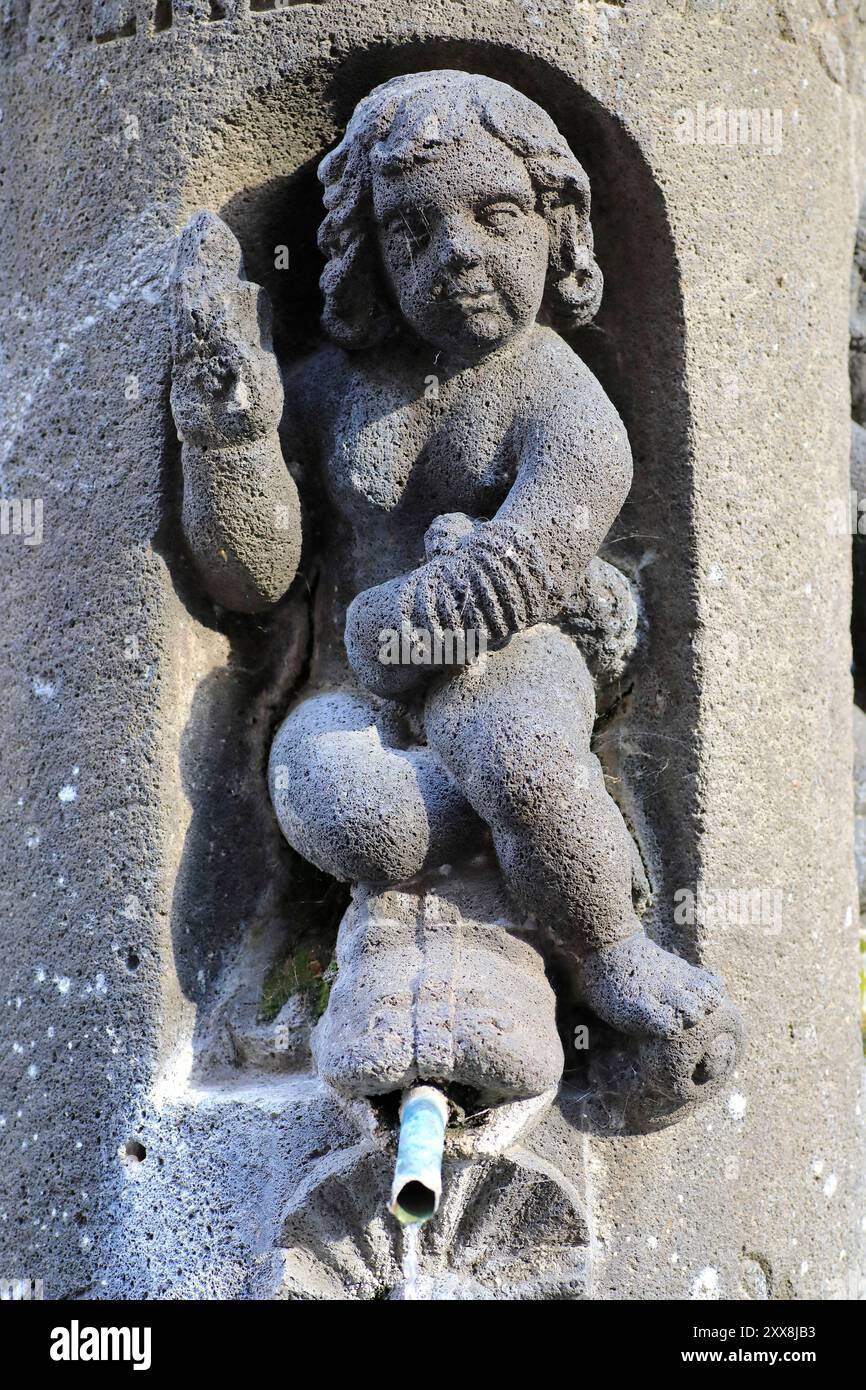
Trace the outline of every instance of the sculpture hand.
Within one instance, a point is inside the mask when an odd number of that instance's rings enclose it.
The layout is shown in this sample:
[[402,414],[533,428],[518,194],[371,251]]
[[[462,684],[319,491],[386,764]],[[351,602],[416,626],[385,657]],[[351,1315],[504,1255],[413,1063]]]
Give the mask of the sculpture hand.
[[473,522],[459,513],[437,518],[428,530],[426,539],[429,562],[414,572],[412,602],[406,615],[412,626],[436,634],[474,631],[487,644],[502,642],[515,633],[549,615],[551,583],[544,558],[532,538],[506,521]]
[[264,289],[244,278],[240,247],[228,227],[215,215],[204,210],[193,217],[181,234],[176,262],[170,280],[173,345],[172,411],[181,441],[206,449],[252,442],[275,430],[281,417],[283,394],[280,373],[271,343],[269,303]]
[[[404,692],[418,683],[420,675],[442,669],[435,649],[454,654],[454,637],[472,632],[476,635],[473,651],[501,641],[548,615],[550,584],[544,560],[530,538],[505,522],[474,522],[459,512],[436,518],[424,538],[430,560],[407,575],[358,594],[348,610],[345,639],[350,662],[364,686],[386,696]],[[406,635],[401,650],[410,654],[409,661],[396,661],[388,655],[388,634]]]
[[213,600],[232,611],[260,612],[279,600],[287,591],[297,571],[301,548],[301,515],[297,487],[286,466],[278,435],[284,397],[279,367],[271,343],[269,306],[265,290],[245,278],[240,246],[228,227],[212,213],[203,210],[193,217],[181,235],[176,263],[170,281],[173,345],[172,411],[181,442],[184,483],[182,522],[185,536],[200,574]]

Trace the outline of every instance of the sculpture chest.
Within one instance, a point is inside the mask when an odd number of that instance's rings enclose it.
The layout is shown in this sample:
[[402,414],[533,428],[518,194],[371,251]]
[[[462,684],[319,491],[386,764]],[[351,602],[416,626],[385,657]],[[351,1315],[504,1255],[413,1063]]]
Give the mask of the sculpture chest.
[[468,386],[460,391],[453,385],[441,398],[433,393],[436,384],[397,382],[382,386],[357,378],[339,406],[324,467],[326,484],[336,506],[353,528],[377,527],[384,517],[395,537],[404,543],[411,537],[419,544],[429,523],[442,512],[462,511],[473,517],[490,516],[502,501],[513,477],[514,462],[508,441],[510,414],[502,402]]

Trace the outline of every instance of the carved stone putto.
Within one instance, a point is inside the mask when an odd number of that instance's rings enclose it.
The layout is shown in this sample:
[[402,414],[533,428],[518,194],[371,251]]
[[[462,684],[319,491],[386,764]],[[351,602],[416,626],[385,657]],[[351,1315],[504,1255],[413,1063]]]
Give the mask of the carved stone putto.
[[223,222],[207,211],[195,215],[182,236],[173,282],[174,338],[173,413],[183,445],[183,529],[203,582],[218,605],[248,614],[281,600],[301,566],[313,596],[315,639],[308,671],[273,740],[268,781],[279,826],[295,851],[353,891],[338,940],[336,984],[313,1044],[319,1072],[337,1091],[354,1098],[385,1096],[422,1080],[487,1106],[554,1094],[564,1065],[550,971],[567,997],[637,1047],[622,1075],[642,1057],[649,1089],[668,1109],[709,1096],[733,1065],[741,1025],[717,975],[657,946],[640,925],[648,888],[640,854],[591,748],[598,693],[617,681],[636,644],[637,608],[631,585],[598,554],[631,486],[632,460],[624,424],[594,376],[562,335],[593,319],[603,279],[593,254],[588,176],[542,108],[500,82],[460,71],[434,71],[393,79],[360,102],[341,142],[319,165],[326,212],[320,231],[325,340],[313,354],[279,369],[266,294],[245,278],[239,245]]
[[[824,1301],[864,1294],[862,941],[866,936],[866,212],[866,20],[866,3],[489,0],[1,0],[2,260],[0,323],[3,893],[0,1019],[0,1295],[96,1301],[450,1298]],[[860,768],[851,815],[852,674]],[[850,402],[844,344],[853,250]]]

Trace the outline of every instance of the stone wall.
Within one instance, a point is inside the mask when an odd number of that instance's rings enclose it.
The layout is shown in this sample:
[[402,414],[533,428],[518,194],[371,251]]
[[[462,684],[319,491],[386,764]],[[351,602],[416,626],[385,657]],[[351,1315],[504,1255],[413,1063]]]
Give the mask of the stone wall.
[[[48,1297],[373,1297],[400,1285],[399,1250],[384,1213],[388,1117],[337,1101],[312,1074],[307,1050],[314,991],[293,995],[270,1020],[261,998],[281,961],[325,954],[346,899],[283,845],[264,790],[268,743],[306,656],[303,605],[295,593],[273,614],[247,619],[213,610],[189,563],[179,529],[179,447],[169,412],[170,347],[166,287],[179,229],[199,206],[220,213],[241,240],[249,274],[269,289],[289,358],[316,339],[319,196],[314,170],[362,96],[389,76],[440,66],[481,72],[514,86],[548,109],[589,172],[606,297],[596,325],[575,340],[627,424],[635,459],[635,487],[611,547],[639,582],[647,629],[633,688],[597,739],[607,774],[645,852],[654,898],[648,927],[665,944],[721,969],[746,1021],[748,1047],[731,1086],[705,1108],[654,1134],[586,1102],[585,1060],[571,1048],[559,1105],[516,1151],[503,1140],[483,1165],[455,1152],[450,1253],[432,1227],[426,1258],[440,1296],[471,1296],[485,1254],[499,1242],[508,1254],[491,1296],[562,1298],[827,1298],[862,1295],[862,1062],[857,1003],[857,915],[851,807],[850,540],[827,525],[828,504],[848,493],[848,279],[864,183],[866,19],[857,5],[664,0],[302,4],[149,0],[10,0],[3,9],[3,498],[42,504],[41,539],[9,510],[0,549],[5,660],[0,692],[0,812],[9,866],[2,883],[0,1275],[43,1277]],[[487,1187],[503,1166],[517,1194],[553,1182],[559,1204],[543,1230],[530,1198],[499,1210]],[[728,144],[729,113],[759,112],[749,136]]]

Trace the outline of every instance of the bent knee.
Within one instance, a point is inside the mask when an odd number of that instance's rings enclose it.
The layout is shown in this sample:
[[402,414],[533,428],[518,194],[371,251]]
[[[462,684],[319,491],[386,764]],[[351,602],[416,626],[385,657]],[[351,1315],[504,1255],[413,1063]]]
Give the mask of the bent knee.
[[540,719],[536,711],[512,707],[500,718],[491,718],[487,710],[479,711],[471,721],[431,720],[427,728],[428,738],[476,810],[488,821],[505,818],[524,825],[545,815],[580,815],[592,801],[606,794],[600,764],[590,749],[590,731],[579,723]]
[[438,849],[444,853],[465,834],[470,808],[445,770],[426,749],[406,753],[383,745],[378,727],[370,723],[358,728],[350,711],[337,728],[332,719],[321,720],[315,712],[299,707],[278,732],[269,761],[269,789],[278,821],[287,841],[303,856],[339,880],[384,883],[400,883],[416,875]]
[[502,649],[489,653],[471,666],[441,680],[430,692],[425,707],[425,725],[429,740],[450,767],[454,761],[464,765],[477,758],[496,757],[505,745],[520,743],[531,750],[541,741],[550,745],[544,756],[551,756],[555,744],[569,757],[581,756],[588,748],[595,716],[595,697],[592,679],[582,656],[572,640],[556,628],[540,626],[515,635]]

